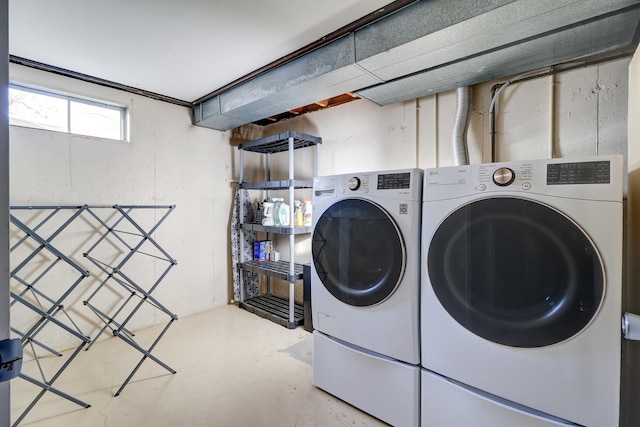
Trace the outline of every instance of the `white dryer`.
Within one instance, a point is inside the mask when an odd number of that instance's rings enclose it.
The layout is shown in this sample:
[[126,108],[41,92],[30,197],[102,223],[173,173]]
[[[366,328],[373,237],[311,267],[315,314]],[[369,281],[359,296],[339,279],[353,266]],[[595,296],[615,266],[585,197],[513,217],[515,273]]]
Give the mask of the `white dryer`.
[[314,178],[313,199],[311,294],[314,331],[314,384],[355,406],[393,425],[419,425],[420,348],[419,339],[420,237],[422,180],[423,172],[420,168],[318,177]]
[[[424,181],[423,227],[421,316],[422,396],[423,426],[430,426],[434,420],[450,420],[448,424],[436,423],[440,427],[457,427],[461,419],[489,419],[492,427],[569,425],[592,426],[617,426],[619,414],[623,229],[623,160],[620,155],[574,159],[555,159],[426,169]],[[453,417],[443,399],[448,395],[458,396],[460,413]]]

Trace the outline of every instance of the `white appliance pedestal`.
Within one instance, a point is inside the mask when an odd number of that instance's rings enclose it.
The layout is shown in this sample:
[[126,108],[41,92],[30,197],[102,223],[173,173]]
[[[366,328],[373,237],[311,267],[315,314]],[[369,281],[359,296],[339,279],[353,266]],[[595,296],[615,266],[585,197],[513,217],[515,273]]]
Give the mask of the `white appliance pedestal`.
[[349,346],[315,330],[313,334],[314,342],[314,368],[313,381],[314,385],[385,422],[395,426],[420,426],[420,368],[372,353],[362,349]]

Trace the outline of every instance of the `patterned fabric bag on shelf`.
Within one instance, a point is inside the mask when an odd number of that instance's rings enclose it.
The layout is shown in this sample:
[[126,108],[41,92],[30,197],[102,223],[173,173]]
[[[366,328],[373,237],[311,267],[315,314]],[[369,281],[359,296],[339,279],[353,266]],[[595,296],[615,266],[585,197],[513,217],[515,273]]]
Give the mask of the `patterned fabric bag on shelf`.
[[259,274],[239,269],[240,255],[241,249],[245,259],[252,259],[253,255],[253,243],[256,239],[256,231],[244,231],[244,239],[241,239],[240,226],[240,208],[242,202],[243,210],[243,214],[242,223],[253,223],[254,215],[252,205],[248,191],[237,189],[234,200],[231,227],[232,257],[233,284],[234,292],[234,299],[240,302],[240,274],[243,274],[244,290],[244,296],[245,300],[259,295]]

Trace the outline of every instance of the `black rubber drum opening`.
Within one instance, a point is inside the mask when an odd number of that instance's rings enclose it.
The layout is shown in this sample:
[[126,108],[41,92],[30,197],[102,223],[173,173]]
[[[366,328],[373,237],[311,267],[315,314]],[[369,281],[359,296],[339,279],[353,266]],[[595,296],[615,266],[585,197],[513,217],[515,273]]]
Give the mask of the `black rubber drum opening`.
[[458,209],[445,219],[435,232],[428,250],[428,273],[433,289],[441,304],[455,320],[471,332],[490,341],[514,347],[541,347],[564,341],[576,335],[590,323],[598,311],[604,296],[604,268],[600,257],[592,241],[578,225],[557,210],[537,202],[515,198],[489,198],[470,203]]
[[403,277],[406,261],[405,245],[396,223],[384,209],[373,202],[361,199],[345,199],[330,206],[319,218],[314,229],[312,239],[312,257],[316,271],[322,283],[331,294],[344,303],[356,306],[370,306],[380,303],[393,294]]

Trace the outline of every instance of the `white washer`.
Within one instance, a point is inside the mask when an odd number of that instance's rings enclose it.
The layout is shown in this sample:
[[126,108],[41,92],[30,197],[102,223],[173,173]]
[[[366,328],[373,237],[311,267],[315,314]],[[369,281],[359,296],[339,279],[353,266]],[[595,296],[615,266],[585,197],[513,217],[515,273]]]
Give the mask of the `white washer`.
[[419,317],[421,200],[423,171],[419,168],[318,177],[314,179],[311,287],[311,299],[314,330],[314,384],[388,423],[395,425],[419,425],[419,376],[420,368]]
[[[493,427],[553,425],[617,426],[619,417],[623,230],[623,160],[621,156],[601,156],[592,158],[542,160],[426,169],[423,211],[422,237],[423,241],[421,310],[422,362],[422,426],[430,426],[435,419],[446,419],[451,406],[433,404],[449,392],[461,396],[460,403],[468,404],[469,419],[491,418]],[[447,427],[460,425],[453,423],[436,425]]]

